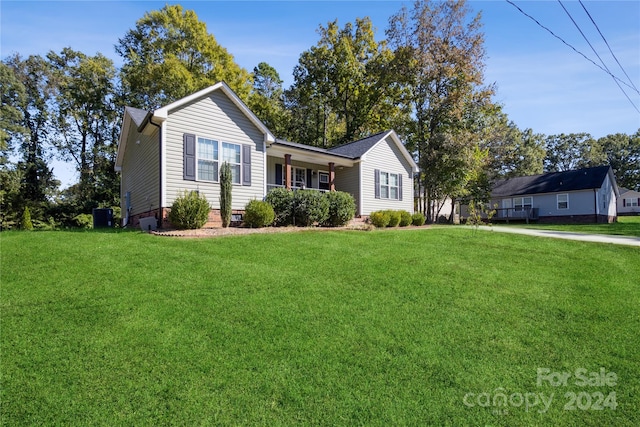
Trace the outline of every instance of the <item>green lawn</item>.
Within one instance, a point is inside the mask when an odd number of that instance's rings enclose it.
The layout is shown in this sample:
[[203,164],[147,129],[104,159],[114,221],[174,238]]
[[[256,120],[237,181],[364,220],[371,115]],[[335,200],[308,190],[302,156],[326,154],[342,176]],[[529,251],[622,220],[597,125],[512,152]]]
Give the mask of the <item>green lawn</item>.
[[[636,248],[473,231],[468,228],[438,228],[414,230],[286,233],[203,239],[177,239],[130,232],[1,232],[0,364],[2,425],[346,425],[471,425],[640,426],[640,347],[637,340],[640,327],[640,251]],[[575,373],[578,369],[616,374],[614,383],[584,386]],[[537,384],[537,368],[572,373],[566,385]],[[540,395],[553,398],[546,413],[541,403],[531,406]],[[507,406],[499,406],[502,392],[508,397]]]
[[531,228],[547,230],[551,230],[595,234],[618,235],[640,237],[640,216],[621,216],[616,223],[606,224],[520,224],[508,224],[498,223],[493,226],[510,226]]

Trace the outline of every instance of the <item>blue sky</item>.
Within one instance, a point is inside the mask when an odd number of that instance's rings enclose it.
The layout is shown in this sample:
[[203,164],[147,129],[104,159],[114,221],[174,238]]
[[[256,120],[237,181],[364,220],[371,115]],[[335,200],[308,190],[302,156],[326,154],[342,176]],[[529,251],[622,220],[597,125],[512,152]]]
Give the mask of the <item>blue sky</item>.
[[[520,128],[531,128],[536,132],[547,134],[587,132],[596,138],[619,132],[630,134],[640,129],[640,116],[610,76],[569,48],[505,1],[468,1],[473,11],[482,11],[487,55],[485,74],[487,83],[497,83],[496,101],[504,105],[504,110]],[[250,71],[260,62],[265,61],[276,68],[288,87],[292,82],[292,72],[300,54],[317,43],[317,27],[337,18],[341,26],[360,17],[369,16],[377,30],[377,37],[382,40],[390,16],[397,12],[403,4],[410,6],[411,2],[387,1],[192,1],[179,3],[186,9],[193,9],[215,37],[235,58],[240,65]],[[88,54],[100,52],[120,66],[121,60],[114,51],[114,46],[146,11],[158,10],[170,1],[22,1],[2,0],[0,4],[1,57],[17,52],[22,55],[45,54],[50,50],[58,51],[67,46]],[[637,0],[621,1],[582,1],[635,86],[640,89],[640,4]],[[515,4],[599,65],[599,60],[557,1],[525,1],[513,0]],[[629,83],[579,2],[566,0],[564,4],[612,73]],[[65,185],[76,179],[65,164],[54,162],[54,171]],[[640,110],[640,95],[628,86],[622,85],[636,107]]]

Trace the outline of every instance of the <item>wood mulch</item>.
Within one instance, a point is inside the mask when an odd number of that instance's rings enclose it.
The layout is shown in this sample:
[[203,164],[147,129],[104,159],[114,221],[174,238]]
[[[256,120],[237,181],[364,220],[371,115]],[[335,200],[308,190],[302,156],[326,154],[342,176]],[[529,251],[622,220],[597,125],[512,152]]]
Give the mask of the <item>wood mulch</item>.
[[365,231],[373,229],[373,226],[365,224],[359,224],[357,225],[348,225],[344,227],[293,227],[295,226],[281,227],[247,228],[239,227],[217,228],[206,228],[191,230],[179,230],[165,229],[149,232],[155,235],[162,236],[191,238],[216,237],[235,235],[281,233],[307,231],[325,231],[348,230],[356,230]]

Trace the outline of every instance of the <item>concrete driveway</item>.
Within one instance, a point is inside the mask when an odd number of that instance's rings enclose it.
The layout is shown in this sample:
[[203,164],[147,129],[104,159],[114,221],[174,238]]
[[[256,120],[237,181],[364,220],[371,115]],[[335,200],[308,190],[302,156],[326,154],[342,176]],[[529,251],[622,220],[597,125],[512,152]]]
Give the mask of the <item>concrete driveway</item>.
[[546,237],[573,240],[592,242],[605,243],[634,246],[640,247],[640,238],[633,237],[609,235],[591,234],[546,230],[512,227],[492,226],[494,227],[484,226],[480,226],[479,229],[488,231],[492,231],[506,233],[522,234],[541,237]]

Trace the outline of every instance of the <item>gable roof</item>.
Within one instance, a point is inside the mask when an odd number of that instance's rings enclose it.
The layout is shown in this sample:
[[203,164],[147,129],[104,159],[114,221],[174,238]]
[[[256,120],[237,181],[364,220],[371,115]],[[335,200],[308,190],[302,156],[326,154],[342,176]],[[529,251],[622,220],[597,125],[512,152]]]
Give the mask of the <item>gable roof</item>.
[[400,152],[410,165],[414,172],[418,172],[419,169],[415,161],[400,140],[395,131],[391,130],[387,130],[356,141],[331,148],[328,151],[333,154],[348,156],[354,159],[364,159],[367,153],[380,142],[390,137]]
[[131,107],[125,107],[124,117],[118,144],[118,149],[115,166],[115,171],[120,171],[124,157],[129,129],[133,123],[140,133],[144,132],[148,124],[154,119],[158,121],[153,123],[156,126],[167,119],[169,112],[196,100],[207,96],[214,92],[219,90],[225,94],[239,109],[263,134],[266,142],[271,142],[275,141],[275,137],[261,121],[235,93],[225,82],[220,82],[171,103],[154,111],[147,111]]
[[344,155],[355,159],[361,157],[390,132],[391,131],[384,131],[353,142],[348,143],[328,149],[329,152],[340,155]]
[[126,108],[125,106],[125,115],[129,115],[137,127],[141,126],[144,122],[148,113],[148,111],[132,107],[127,106]]
[[599,166],[595,167],[561,172],[554,172],[538,175],[518,177],[497,181],[493,186],[492,196],[499,197],[573,191],[593,189],[600,188],[608,174],[610,176],[616,193],[618,193],[610,166]]

